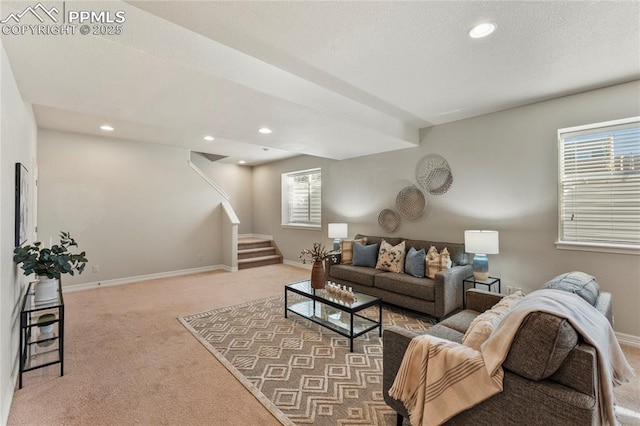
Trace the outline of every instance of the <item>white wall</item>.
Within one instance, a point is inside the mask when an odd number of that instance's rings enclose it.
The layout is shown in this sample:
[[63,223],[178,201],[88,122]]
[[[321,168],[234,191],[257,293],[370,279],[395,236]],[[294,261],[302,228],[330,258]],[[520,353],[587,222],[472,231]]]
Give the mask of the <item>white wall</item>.
[[36,142],[37,130],[31,106],[23,102],[19,92],[4,49],[2,46],[0,60],[0,145],[0,189],[1,193],[0,216],[0,369],[0,424],[6,423],[13,394],[18,367],[19,321],[20,300],[24,285],[29,281],[13,263],[15,206],[15,163],[20,162],[28,168],[30,183],[29,210],[30,214],[28,231],[29,241],[33,241],[35,223],[33,195],[35,191]]
[[191,156],[192,162],[221,189],[230,197],[229,201],[240,221],[238,229],[238,234],[247,234],[252,233],[252,168],[250,167],[218,162],[213,162],[202,155],[194,152]]
[[[220,244],[221,236],[221,197],[188,164],[189,154],[187,150],[163,145],[46,130],[40,130],[38,141],[39,167],[39,238],[47,244],[51,236],[56,242],[59,231],[69,231],[79,244],[79,248],[86,251],[89,262],[84,275],[62,278],[65,286],[219,265],[222,261]],[[99,266],[99,273],[92,272],[95,265]]]
[[[557,236],[557,129],[572,126],[640,115],[640,81],[629,83],[434,127],[421,131],[421,147],[341,161],[334,161],[312,157],[300,157],[255,167],[253,176],[254,206],[253,222],[254,232],[272,235],[287,260],[296,261],[300,250],[317,241],[329,244],[326,223],[334,221],[348,222],[351,238],[357,233],[386,235],[377,224],[377,215],[383,208],[394,206],[397,193],[404,187],[415,182],[415,168],[418,160],[428,153],[438,153],[447,159],[453,171],[454,181],[451,190],[442,196],[429,196],[428,215],[414,222],[403,221],[395,236],[463,243],[464,229],[496,229],[500,231],[500,254],[490,256],[491,274],[503,278],[503,285],[519,286],[531,292],[561,272],[580,270],[596,276],[603,290],[612,292],[616,331],[640,337],[640,256],[558,250],[554,246]],[[280,228],[280,173],[322,166],[323,174],[323,231],[292,230]]]

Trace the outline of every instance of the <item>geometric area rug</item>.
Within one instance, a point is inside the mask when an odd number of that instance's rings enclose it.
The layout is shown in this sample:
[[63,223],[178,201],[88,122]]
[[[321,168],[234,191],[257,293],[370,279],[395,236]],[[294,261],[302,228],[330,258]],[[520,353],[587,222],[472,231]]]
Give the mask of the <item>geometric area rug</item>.
[[[349,351],[349,339],[292,313],[285,319],[283,295],[266,298],[178,318],[181,323],[284,425],[380,425],[395,425],[397,415],[384,402],[382,392],[382,340],[379,336],[379,330],[375,329],[355,339],[353,353]],[[427,318],[415,318],[406,312],[384,305],[383,310],[383,329],[392,325],[398,325],[420,333],[432,326]],[[360,314],[377,320],[377,307],[371,307]]]

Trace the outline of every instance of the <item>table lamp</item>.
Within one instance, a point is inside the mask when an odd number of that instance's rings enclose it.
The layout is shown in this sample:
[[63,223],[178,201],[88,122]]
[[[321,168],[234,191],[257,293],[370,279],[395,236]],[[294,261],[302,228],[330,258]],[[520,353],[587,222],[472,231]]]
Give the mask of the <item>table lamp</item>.
[[480,281],[486,281],[489,276],[488,270],[489,270],[487,254],[499,254],[499,235],[498,231],[484,230],[465,230],[465,252],[470,253],[474,253],[473,264],[472,262],[474,278]]
[[347,238],[348,234],[348,227],[347,223],[328,223],[328,238],[334,238],[333,247],[334,250],[340,250],[340,243],[342,238]]

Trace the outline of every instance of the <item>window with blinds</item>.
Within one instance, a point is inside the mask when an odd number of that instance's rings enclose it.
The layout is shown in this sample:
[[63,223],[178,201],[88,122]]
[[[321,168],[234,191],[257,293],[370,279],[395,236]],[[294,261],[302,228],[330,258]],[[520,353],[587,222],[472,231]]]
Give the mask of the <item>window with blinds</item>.
[[640,117],[558,130],[559,151],[559,244],[563,243],[604,248],[625,248],[640,251]]
[[321,200],[322,184],[321,169],[314,169],[282,174],[282,224],[294,226],[321,227]]

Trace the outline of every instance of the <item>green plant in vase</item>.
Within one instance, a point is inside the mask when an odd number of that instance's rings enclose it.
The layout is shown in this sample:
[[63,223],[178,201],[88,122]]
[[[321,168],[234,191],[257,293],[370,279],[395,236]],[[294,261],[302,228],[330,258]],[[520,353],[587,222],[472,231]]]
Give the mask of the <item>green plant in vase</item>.
[[55,298],[59,280],[63,274],[68,274],[73,276],[76,271],[79,275],[84,271],[87,260],[85,252],[75,253],[70,252],[69,247],[77,247],[77,243],[67,231],[60,232],[60,243],[49,247],[43,247],[41,242],[19,246],[14,249],[13,262],[21,267],[25,276],[36,274],[39,282],[36,288],[36,302]]

